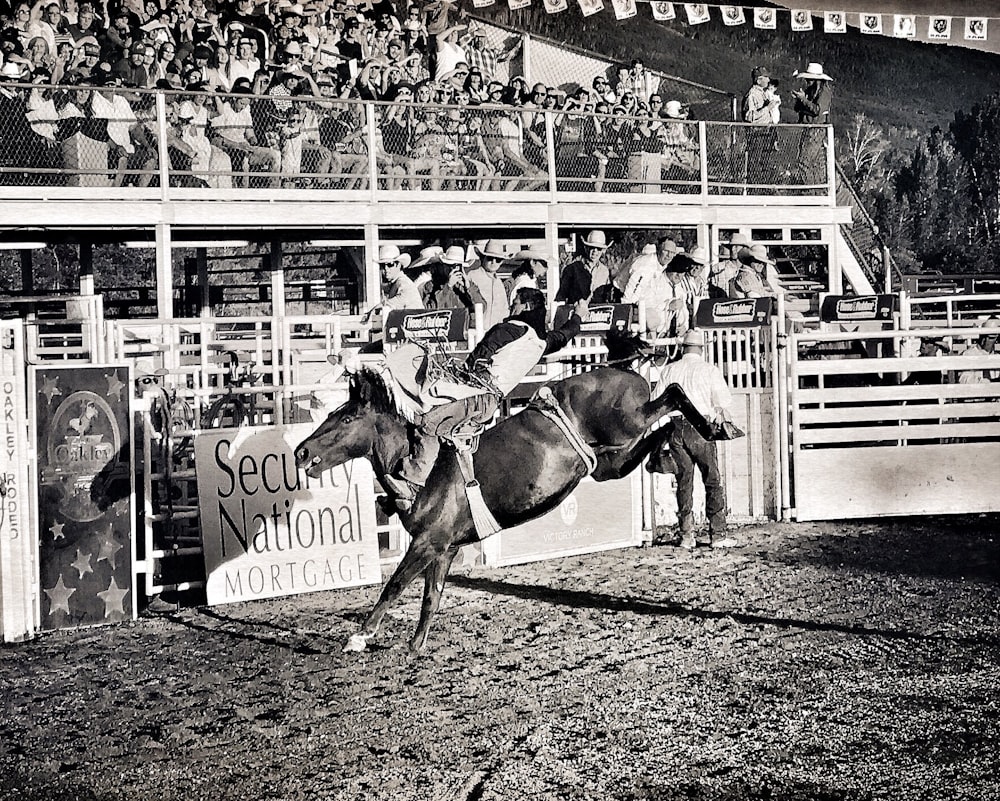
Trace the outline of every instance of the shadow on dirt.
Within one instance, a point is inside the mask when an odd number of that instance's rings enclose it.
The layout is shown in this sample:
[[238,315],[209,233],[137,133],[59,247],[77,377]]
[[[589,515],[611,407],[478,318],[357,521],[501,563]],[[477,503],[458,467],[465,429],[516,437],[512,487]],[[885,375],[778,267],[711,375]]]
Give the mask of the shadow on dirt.
[[769,558],[792,566],[805,564],[827,568],[834,571],[844,570],[902,576],[917,579],[958,579],[988,583],[1000,583],[1000,514],[939,517],[919,517],[850,521],[851,536],[843,536],[844,527],[838,528],[838,522],[817,523],[818,534],[803,537],[778,553],[769,553]]
[[811,783],[786,783],[753,785],[741,782],[727,787],[711,784],[685,783],[674,786],[658,785],[650,776],[638,781],[634,794],[621,796],[619,801],[869,801],[871,794],[853,791],[827,789]]
[[[202,607],[192,611],[199,617],[193,617],[191,613],[161,613],[160,615],[173,623],[195,631],[204,632],[214,636],[223,635],[238,640],[285,649],[295,654],[306,656],[325,655],[334,652],[340,653],[342,643],[329,635],[320,632],[295,629],[256,619],[250,620],[223,615],[209,608]],[[316,648],[308,644],[304,640],[312,642],[319,640],[330,647]]]
[[494,579],[466,576],[453,576],[449,583],[459,587],[523,599],[530,599],[567,607],[631,613],[638,615],[660,615],[705,620],[728,620],[744,625],[761,626],[808,631],[841,633],[856,636],[912,641],[945,642],[967,645],[1000,645],[1000,638],[987,636],[960,637],[937,634],[930,635],[901,630],[869,627],[830,622],[696,608],[673,602],[655,602],[588,591],[562,589],[533,584],[518,584]]

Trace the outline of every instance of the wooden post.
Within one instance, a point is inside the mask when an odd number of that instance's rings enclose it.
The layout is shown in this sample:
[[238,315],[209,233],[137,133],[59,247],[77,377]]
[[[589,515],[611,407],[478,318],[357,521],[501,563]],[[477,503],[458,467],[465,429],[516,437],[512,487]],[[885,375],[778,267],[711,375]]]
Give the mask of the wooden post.
[[79,259],[80,263],[79,272],[79,295],[90,296],[95,295],[95,280],[93,268],[93,251],[91,242],[81,242],[79,249]]
[[165,223],[159,223],[155,226],[156,246],[155,275],[157,299],[157,316],[162,319],[169,319],[174,316],[171,229],[170,225]]
[[270,242],[269,266],[271,285],[271,316],[277,318],[283,318],[285,314],[285,289],[283,265],[283,249],[281,240],[275,239]]

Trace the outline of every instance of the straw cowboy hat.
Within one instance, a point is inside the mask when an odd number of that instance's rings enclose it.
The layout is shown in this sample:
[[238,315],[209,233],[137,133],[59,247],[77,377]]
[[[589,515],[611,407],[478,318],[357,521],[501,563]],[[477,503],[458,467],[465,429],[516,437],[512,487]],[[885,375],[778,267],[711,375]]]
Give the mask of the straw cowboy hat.
[[457,245],[451,246],[439,256],[439,260],[444,264],[456,266],[465,266],[468,262],[465,255],[465,249]]
[[502,260],[507,258],[505,251],[501,245],[493,240],[486,240],[483,247],[475,246],[475,251],[480,258],[493,258]]
[[704,346],[704,338],[701,331],[694,329],[689,329],[684,335],[682,341],[682,346],[686,348],[694,347],[703,348]]
[[589,232],[583,242],[584,247],[599,249],[607,249],[609,246],[606,239],[605,233],[601,230],[596,230],[596,229]]
[[738,246],[749,247],[751,244],[748,238],[744,234],[737,232],[732,235],[729,240],[729,246]]
[[386,244],[381,246],[380,246],[376,260],[376,263],[381,264],[399,261],[401,254],[401,252],[397,245]]
[[542,246],[536,245],[532,245],[520,251],[510,258],[510,261],[526,261],[524,260],[540,261],[548,263],[550,259],[549,255]]
[[739,261],[747,265],[758,263],[774,266],[777,263],[769,257],[766,247],[758,244],[741,251],[738,257]]
[[412,262],[411,268],[415,268],[422,267],[440,258],[444,251],[442,247],[434,245],[426,247],[420,250],[417,259]]
[[706,266],[709,262],[708,254],[705,248],[699,246],[694,248],[689,252],[682,255],[692,263],[701,266]]
[[834,79],[825,73],[821,64],[816,62],[812,62],[807,65],[805,70],[801,72],[796,70],[792,76],[808,80],[822,80],[831,81]]

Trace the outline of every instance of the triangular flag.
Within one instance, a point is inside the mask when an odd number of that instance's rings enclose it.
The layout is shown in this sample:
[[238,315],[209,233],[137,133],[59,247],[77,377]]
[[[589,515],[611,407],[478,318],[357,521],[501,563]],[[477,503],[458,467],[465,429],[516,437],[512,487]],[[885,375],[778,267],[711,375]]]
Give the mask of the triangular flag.
[[754,24],[757,29],[776,29],[776,14],[774,10],[770,8],[754,8]]
[[567,10],[568,6],[567,0],[544,0],[544,7],[546,12],[550,14],[558,13]]
[[669,2],[652,2],[652,12],[654,20],[661,21],[666,21],[676,19],[676,14],[674,8],[673,3]]
[[902,15],[896,14],[894,17],[893,36],[900,38],[911,38],[915,37],[916,31],[915,15]]
[[971,18],[966,18],[966,22],[964,36],[965,40],[972,40],[983,41],[987,39],[987,18],[979,17]]
[[846,33],[846,13],[839,11],[827,11],[824,16],[824,33]]
[[612,4],[615,12],[616,19],[621,20],[627,19],[636,16],[637,12],[636,4],[635,0],[612,0]]
[[860,13],[859,18],[859,28],[862,34],[879,34],[883,33],[882,18],[881,14]]
[[587,17],[598,13],[604,9],[604,5],[603,0],[577,0],[583,16]]
[[710,13],[707,5],[701,4],[684,4],[688,19],[688,23],[691,25],[701,24],[710,21]]
[[812,13],[808,10],[796,9],[791,11],[791,29],[794,31],[808,31],[813,29]]
[[935,40],[949,40],[951,36],[952,17],[948,16],[933,16],[929,18],[928,35],[928,39]]
[[743,8],[740,6],[721,6],[723,20],[725,25],[730,26],[743,25],[746,21]]

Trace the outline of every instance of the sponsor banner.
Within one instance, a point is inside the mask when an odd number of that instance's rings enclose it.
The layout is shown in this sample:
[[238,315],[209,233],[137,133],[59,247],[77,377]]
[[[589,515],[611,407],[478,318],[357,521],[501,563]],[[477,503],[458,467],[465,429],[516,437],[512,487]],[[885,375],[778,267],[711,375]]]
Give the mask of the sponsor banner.
[[879,294],[881,295],[857,296],[827,295],[821,303],[820,319],[825,322],[874,321],[891,323],[898,299],[896,295],[890,294]]
[[468,321],[468,312],[464,309],[439,309],[435,310],[393,309],[387,315],[383,326],[386,342],[393,343],[409,340],[443,340],[451,342],[460,342],[464,340]]
[[791,29],[794,31],[808,31],[813,30],[813,24],[812,15],[809,10],[799,9],[793,9],[791,13]]
[[702,328],[762,327],[769,324],[773,311],[774,299],[769,297],[736,300],[716,299],[709,298],[701,301],[696,312],[696,326]]
[[376,525],[373,472],[367,460],[355,460],[329,470],[313,480],[295,468],[293,448],[315,428],[310,424],[283,427],[248,427],[237,431],[199,432],[195,440],[195,457],[199,483],[199,501],[206,576],[206,596],[209,605],[376,584],[381,581]]
[[26,378],[21,322],[0,322],[0,400],[3,410],[3,441],[0,450],[0,633],[5,642],[24,640],[35,632],[34,610],[39,590],[32,579],[35,560],[35,542],[30,529],[30,506],[28,486],[28,433],[25,385]]
[[846,15],[843,11],[829,11],[824,13],[824,33],[846,33],[847,28]]
[[929,18],[928,31],[928,38],[931,40],[950,40],[951,34],[952,18],[949,16],[932,16]]
[[641,540],[641,523],[637,518],[636,509],[641,491],[639,472],[634,470],[629,476],[616,481],[596,482],[588,477],[555,509],[539,518],[501,532],[483,543],[484,557],[487,564],[516,564],[561,556],[637,545]]
[[878,14],[863,13],[859,15],[859,26],[861,33],[868,34],[882,34],[883,30],[882,15]]
[[[615,328],[621,331],[628,331],[634,306],[630,304],[596,304],[589,307],[589,319],[581,327],[581,333],[603,333]],[[564,304],[556,308],[553,323],[553,328],[559,328],[567,321],[573,310],[572,306]]]
[[45,630],[124,621],[135,616],[136,604],[133,587],[133,469],[130,374],[127,366],[87,366],[33,367],[37,461],[37,535],[39,546],[40,626]]

